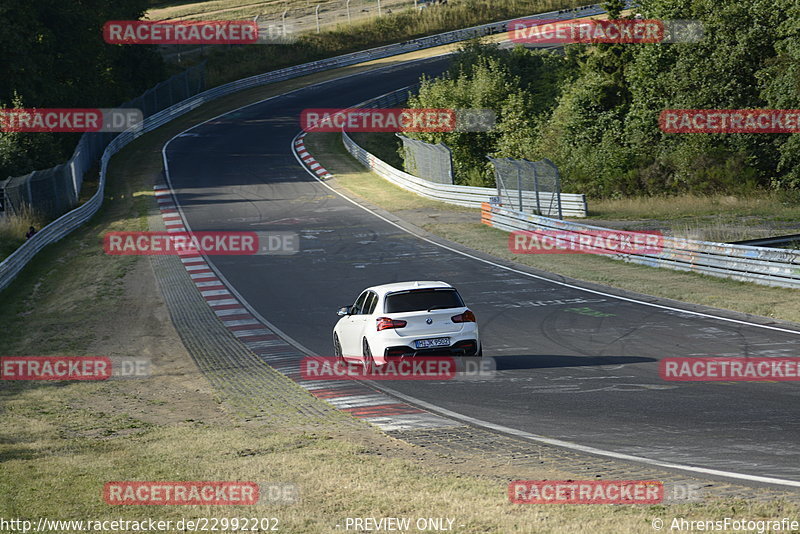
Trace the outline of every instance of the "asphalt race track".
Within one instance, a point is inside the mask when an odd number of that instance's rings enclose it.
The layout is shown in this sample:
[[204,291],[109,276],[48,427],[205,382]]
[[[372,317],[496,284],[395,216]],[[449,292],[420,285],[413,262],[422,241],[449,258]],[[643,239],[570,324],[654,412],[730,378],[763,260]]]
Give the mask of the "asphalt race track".
[[[493,379],[482,381],[392,381],[390,388],[447,410],[516,429],[620,453],[700,467],[800,482],[800,385],[796,382],[664,382],[658,375],[658,360],[665,357],[718,356],[800,356],[800,333],[695,314],[560,285],[459,254],[416,237],[344,199],[310,176],[295,160],[290,144],[299,131],[298,115],[303,108],[346,107],[416,81],[421,73],[438,74],[447,62],[441,58],[358,75],[293,92],[225,115],[188,131],[172,140],[166,150],[171,183],[192,230],[299,231],[302,253],[292,256],[210,256],[209,260],[255,310],[288,335],[319,355],[332,355],[331,333],[338,307],[348,304],[367,286],[405,280],[445,280],[456,286],[478,318],[486,356],[495,357],[498,371]],[[570,309],[587,307],[601,314],[585,315]]]

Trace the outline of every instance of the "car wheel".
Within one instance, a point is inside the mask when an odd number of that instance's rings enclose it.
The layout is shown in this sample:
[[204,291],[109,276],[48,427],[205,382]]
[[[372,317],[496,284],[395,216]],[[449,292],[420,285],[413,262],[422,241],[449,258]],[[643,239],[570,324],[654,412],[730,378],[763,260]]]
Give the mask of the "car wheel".
[[363,366],[364,374],[366,375],[373,374],[375,370],[375,365],[368,342],[364,337],[362,346]]
[[478,357],[483,357],[482,346],[483,345],[479,345],[479,348],[475,356]]
[[344,359],[340,342],[337,334],[334,333],[333,339],[334,351],[334,355],[337,363],[346,363]]

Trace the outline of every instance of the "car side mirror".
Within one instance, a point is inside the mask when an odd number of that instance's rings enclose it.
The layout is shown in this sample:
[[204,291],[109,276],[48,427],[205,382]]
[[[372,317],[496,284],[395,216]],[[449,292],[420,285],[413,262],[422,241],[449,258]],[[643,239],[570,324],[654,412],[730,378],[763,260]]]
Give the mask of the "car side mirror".
[[337,313],[338,316],[346,316],[351,315],[352,306],[346,306],[341,308],[340,308]]

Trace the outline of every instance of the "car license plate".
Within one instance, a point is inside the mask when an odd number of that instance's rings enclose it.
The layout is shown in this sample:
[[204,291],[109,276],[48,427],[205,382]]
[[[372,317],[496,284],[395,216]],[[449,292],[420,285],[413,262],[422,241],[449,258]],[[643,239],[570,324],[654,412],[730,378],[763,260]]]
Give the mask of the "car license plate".
[[424,339],[415,341],[415,347],[418,349],[437,347],[449,346],[450,342],[450,337],[442,337],[444,338]]

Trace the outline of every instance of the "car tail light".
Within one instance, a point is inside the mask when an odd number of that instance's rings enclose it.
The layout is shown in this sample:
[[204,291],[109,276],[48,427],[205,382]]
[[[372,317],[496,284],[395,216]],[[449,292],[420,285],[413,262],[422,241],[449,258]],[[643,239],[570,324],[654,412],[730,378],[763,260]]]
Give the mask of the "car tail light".
[[461,314],[450,317],[453,323],[476,322],[476,319],[474,314],[471,310],[467,310]]
[[390,318],[386,317],[381,317],[377,319],[377,330],[380,331],[386,329],[402,328],[406,326],[408,322],[401,320],[394,320]]

